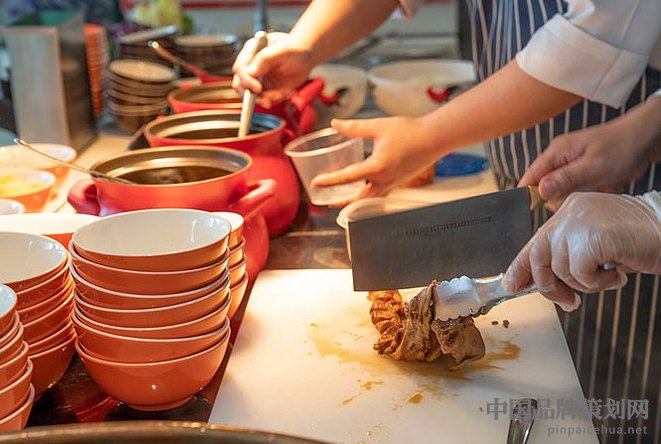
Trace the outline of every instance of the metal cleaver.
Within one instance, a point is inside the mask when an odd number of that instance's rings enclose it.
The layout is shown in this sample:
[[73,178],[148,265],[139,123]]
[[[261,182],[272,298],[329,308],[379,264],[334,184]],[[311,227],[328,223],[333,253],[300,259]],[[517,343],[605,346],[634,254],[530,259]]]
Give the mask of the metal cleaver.
[[504,272],[517,254],[533,234],[532,210],[540,204],[541,200],[535,186],[507,190],[382,216],[373,217],[349,222],[349,229],[354,289],[360,291],[410,288],[424,286],[435,279],[441,281],[464,275],[473,276],[490,276]]

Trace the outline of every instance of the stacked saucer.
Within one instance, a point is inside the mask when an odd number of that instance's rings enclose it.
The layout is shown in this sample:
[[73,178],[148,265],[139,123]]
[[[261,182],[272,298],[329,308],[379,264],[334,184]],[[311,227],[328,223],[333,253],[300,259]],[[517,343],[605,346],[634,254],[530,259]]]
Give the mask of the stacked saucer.
[[227,247],[231,228],[227,221],[204,211],[179,209],[159,209],[129,212],[107,217],[81,227],[74,233],[69,248],[72,258],[71,269],[76,286],[75,307],[73,320],[78,337],[76,349],[90,375],[107,394],[139,410],[161,410],[181,405],[208,384],[220,365],[229,341],[230,277],[228,267],[230,252]]
[[27,422],[35,397],[35,390],[31,383],[33,365],[28,356],[28,344],[24,342],[23,329],[16,310],[16,294],[11,288],[0,284],[0,432],[5,432],[22,430]]
[[71,320],[71,311],[73,307],[73,282],[69,273],[69,256],[64,248],[55,240],[34,234],[7,232],[0,232],[0,243],[7,253],[0,256],[0,280],[15,292],[17,299],[16,308],[23,330],[23,338],[28,346],[28,355],[33,364],[32,381],[37,397],[60,380],[67,368],[73,354],[75,334]]

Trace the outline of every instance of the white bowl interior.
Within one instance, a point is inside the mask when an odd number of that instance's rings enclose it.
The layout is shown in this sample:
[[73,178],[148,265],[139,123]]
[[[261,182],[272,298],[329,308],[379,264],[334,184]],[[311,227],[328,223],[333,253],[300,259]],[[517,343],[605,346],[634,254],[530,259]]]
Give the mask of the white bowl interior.
[[0,317],[4,316],[12,310],[14,309],[17,300],[15,292],[11,288],[4,285],[0,284]]
[[[9,145],[0,147],[0,163],[4,166],[16,168],[51,168],[58,165],[57,164],[26,149],[18,145]],[[77,154],[73,148],[68,146],[48,143],[33,143],[32,146],[38,150],[64,161],[71,162],[76,158]]]
[[122,213],[104,218],[81,227],[73,234],[73,241],[76,246],[88,251],[96,253],[123,256],[153,256],[183,252],[197,249],[214,243],[229,235],[231,228],[230,223],[207,212],[195,210],[175,209],[157,209]]
[[176,76],[175,71],[165,66],[155,63],[143,61],[135,59],[119,59],[110,63],[109,68],[114,73],[127,78],[139,81],[156,82],[170,82],[174,80]]
[[412,61],[392,62],[377,66],[373,68],[369,71],[369,78],[376,84],[382,82],[393,81],[399,83],[422,85],[426,87],[431,86],[450,86],[475,81],[476,78],[472,63],[467,61],[453,60],[414,60]]
[[232,232],[234,231],[242,226],[244,222],[244,217],[239,214],[231,212],[213,212],[214,215],[223,219],[230,223]]
[[82,214],[52,213],[28,213],[24,214],[17,214],[0,217],[0,231],[10,231],[37,234],[55,234],[72,233],[81,226],[90,223],[99,219],[98,216]]
[[4,252],[0,256],[0,282],[16,282],[42,275],[56,268],[66,260],[67,253],[63,246],[51,239],[43,236],[33,234],[12,232],[0,232],[0,243]]
[[[0,216],[9,216],[24,213],[25,209],[24,205],[17,201],[9,199],[0,199]],[[0,219],[1,221],[4,217]]]

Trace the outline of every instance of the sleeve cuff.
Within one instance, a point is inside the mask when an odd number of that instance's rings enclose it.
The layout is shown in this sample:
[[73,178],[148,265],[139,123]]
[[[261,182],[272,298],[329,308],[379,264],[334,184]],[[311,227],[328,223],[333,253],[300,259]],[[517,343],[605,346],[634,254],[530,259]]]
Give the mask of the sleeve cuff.
[[587,33],[574,25],[558,13],[533,35],[529,43],[516,56],[516,61],[525,72],[542,82],[552,86],[613,107],[619,107],[623,105],[643,73],[648,61],[646,56],[613,46]]

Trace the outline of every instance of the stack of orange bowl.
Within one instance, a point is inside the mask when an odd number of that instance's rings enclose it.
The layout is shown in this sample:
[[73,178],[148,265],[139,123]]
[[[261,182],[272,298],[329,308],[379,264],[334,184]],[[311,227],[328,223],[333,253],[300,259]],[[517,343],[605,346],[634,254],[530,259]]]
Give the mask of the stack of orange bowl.
[[31,383],[33,365],[28,356],[29,345],[24,342],[23,328],[16,310],[17,297],[14,291],[9,287],[0,284],[0,432],[16,431],[24,428],[31,410],[35,397],[35,390]]
[[0,232],[0,243],[3,247],[3,253],[0,257],[0,281],[15,291],[17,299],[16,308],[23,330],[23,339],[28,343],[28,355],[33,364],[32,381],[37,396],[59,381],[65,372],[73,355],[75,335],[71,318],[74,285],[69,270],[70,259],[64,247],[53,239],[34,234],[10,232]]
[[238,309],[247,289],[249,279],[247,271],[247,259],[243,253],[245,242],[243,235],[243,217],[239,214],[231,212],[216,212],[213,214],[228,221],[231,226],[231,233],[229,238],[228,247],[230,251],[228,265],[230,277],[231,293],[232,299],[228,314],[229,318],[232,319]]
[[139,410],[163,410],[183,404],[210,382],[219,367],[228,345],[230,328],[227,315],[231,300],[228,264],[229,256],[228,241],[231,229],[229,222],[204,211],[180,209],[157,209],[126,212],[100,219],[77,229],[68,248],[72,258],[71,270],[76,286],[75,306],[73,320],[78,337],[76,349],[90,375],[107,394]]
[[84,24],[84,30],[86,46],[86,52],[92,102],[95,116],[98,117],[103,113],[104,105],[104,101],[103,96],[107,81],[107,77],[105,69],[110,59],[107,37],[105,29],[103,26],[96,24]]

